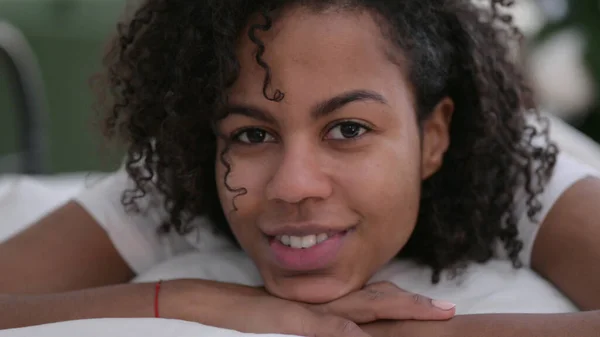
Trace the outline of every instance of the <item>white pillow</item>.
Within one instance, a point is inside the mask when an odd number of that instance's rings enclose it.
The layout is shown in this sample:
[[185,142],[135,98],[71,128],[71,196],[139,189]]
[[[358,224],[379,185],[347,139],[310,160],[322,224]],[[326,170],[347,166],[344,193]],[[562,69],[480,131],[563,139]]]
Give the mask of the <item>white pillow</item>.
[[[552,286],[528,269],[514,270],[509,263],[502,261],[491,261],[483,265],[471,265],[462,276],[452,280],[443,279],[439,285],[432,285],[430,281],[431,272],[410,262],[395,261],[381,270],[370,282],[388,280],[405,289],[435,298],[452,301],[457,304],[457,314],[496,313],[556,313],[577,311],[574,305]],[[133,337],[193,337],[204,336],[227,337],[250,337],[254,335],[230,330],[211,327],[200,324],[181,321],[180,320],[150,319],[103,319],[72,321],[18,329],[0,331],[0,337],[18,337],[22,336],[53,337],[83,336],[92,337],[124,336]],[[157,266],[136,278],[134,282],[152,282],[160,279],[187,278],[200,278],[251,285],[261,285],[260,277],[252,262],[246,255],[238,251],[223,251],[219,253],[192,253],[180,256]],[[285,337],[283,335],[264,335],[271,336]]]
[[[448,279],[448,274],[443,274],[441,282],[437,285],[431,284],[431,270],[407,261],[394,261],[386,266],[369,281],[389,281],[406,290],[436,299],[447,300],[457,304],[457,314],[494,313],[556,313],[577,311],[576,307],[554,287],[531,270],[526,268],[515,270],[507,260],[492,260],[485,264],[473,264],[461,275],[453,279]],[[225,250],[220,252],[210,253],[191,253],[179,256],[158,265],[136,278],[133,282],[153,282],[161,279],[194,278],[236,283],[254,286],[263,284],[258,271],[248,256],[240,251]]]

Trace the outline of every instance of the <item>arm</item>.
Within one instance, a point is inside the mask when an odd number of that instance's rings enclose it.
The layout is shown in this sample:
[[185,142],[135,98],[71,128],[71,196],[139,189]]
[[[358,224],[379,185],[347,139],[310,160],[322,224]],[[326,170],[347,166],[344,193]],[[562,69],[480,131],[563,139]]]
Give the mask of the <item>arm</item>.
[[[342,316],[338,316],[322,307],[310,306],[277,298],[267,293],[264,289],[195,279],[196,280],[175,280],[163,282],[159,294],[158,309],[160,317],[197,322],[207,325],[251,333],[265,334],[272,333],[291,335],[357,337],[369,337],[352,321]],[[45,295],[0,295],[0,329],[13,328],[70,320],[96,318],[133,318],[154,316],[154,297],[156,292],[153,284],[127,284],[100,288]],[[423,301],[415,303],[412,296],[398,289],[393,296],[386,296],[370,299],[363,294],[355,293],[345,300],[345,309],[358,315],[363,319],[372,320],[379,315],[383,317],[402,318],[415,316],[440,319],[440,309],[434,310]]]
[[549,280],[576,304],[584,310],[600,310],[600,179],[590,177],[577,182],[562,195],[551,209],[541,226],[534,245],[532,255],[532,268]]
[[[55,211],[27,229],[0,245],[0,330],[63,321],[94,318],[121,318],[154,317],[155,284],[126,284],[134,274],[112,244],[104,229],[77,203],[71,202]],[[257,290],[247,287],[197,280],[176,280],[162,283],[159,299],[160,317],[200,322],[211,325],[226,327],[236,322],[218,321],[224,311],[230,312],[235,308],[232,301],[244,301],[244,293],[255,297]],[[230,305],[223,311],[222,305]]]
[[153,307],[154,285],[150,284],[127,284],[101,288],[51,294],[25,295],[0,295],[0,329],[16,328],[62,321],[91,318],[149,317],[153,317]]
[[45,293],[67,291],[127,282],[135,275],[116,250],[107,234],[95,220],[78,204],[71,202],[60,208],[19,234],[0,244],[0,294],[33,293]]
[[[154,302],[157,291],[153,283],[132,283],[49,294],[13,295],[0,295],[0,330],[73,320],[99,318],[133,318],[154,317]],[[239,310],[245,311],[244,307],[233,306],[240,303],[254,304],[259,296],[266,296],[260,289],[237,285],[200,280],[174,280],[163,282],[158,293],[159,317],[205,323],[204,324],[229,328],[239,328],[238,323],[244,323],[246,318],[238,320],[239,312],[231,318],[223,314],[226,307],[229,313]],[[283,312],[287,308],[281,305],[282,300],[269,297]],[[270,314],[263,307],[258,313]]]
[[396,336],[409,337],[513,337],[561,337],[566,336],[593,337],[597,336],[600,329],[600,311],[569,314],[501,314],[471,315],[457,316],[449,321],[441,322],[422,322],[416,321],[394,322],[379,322],[366,325],[362,328],[373,337],[392,337]]
[[124,283],[130,280],[134,274],[113,246],[107,234],[101,227],[81,206],[73,202],[58,209],[27,229],[0,245],[0,329],[11,328],[75,319],[105,317],[153,317],[153,308],[154,284],[131,284],[105,287],[96,289],[78,290],[88,288]]

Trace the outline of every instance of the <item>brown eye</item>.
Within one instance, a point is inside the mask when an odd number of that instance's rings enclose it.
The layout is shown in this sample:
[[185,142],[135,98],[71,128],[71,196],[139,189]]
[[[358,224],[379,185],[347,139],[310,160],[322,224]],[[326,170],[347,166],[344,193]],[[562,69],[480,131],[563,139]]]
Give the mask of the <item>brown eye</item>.
[[268,132],[262,129],[256,128],[248,128],[239,132],[234,136],[234,140],[242,143],[249,144],[258,144],[266,142],[271,142],[275,139]]
[[350,139],[356,138],[361,136],[370,129],[365,126],[356,122],[341,122],[336,125],[330,129],[327,135],[327,139],[341,140]]

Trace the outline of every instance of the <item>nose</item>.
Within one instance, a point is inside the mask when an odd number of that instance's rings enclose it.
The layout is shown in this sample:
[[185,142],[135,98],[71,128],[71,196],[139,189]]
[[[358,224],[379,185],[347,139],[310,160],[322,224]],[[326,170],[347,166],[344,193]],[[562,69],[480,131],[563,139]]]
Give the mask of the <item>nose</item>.
[[266,192],[268,200],[282,201],[288,203],[299,203],[308,199],[320,200],[325,199],[331,195],[332,191],[332,185],[329,176],[325,173],[319,159],[318,151],[309,145],[303,144],[296,144],[287,147],[281,157],[278,168],[266,187]]

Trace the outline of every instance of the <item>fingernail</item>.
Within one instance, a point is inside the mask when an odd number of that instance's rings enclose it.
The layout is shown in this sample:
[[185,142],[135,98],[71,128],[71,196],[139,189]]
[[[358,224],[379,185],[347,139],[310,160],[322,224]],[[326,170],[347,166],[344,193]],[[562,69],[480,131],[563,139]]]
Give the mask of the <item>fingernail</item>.
[[456,304],[446,301],[436,300],[432,300],[432,304],[436,307],[442,310],[448,311],[456,307]]

